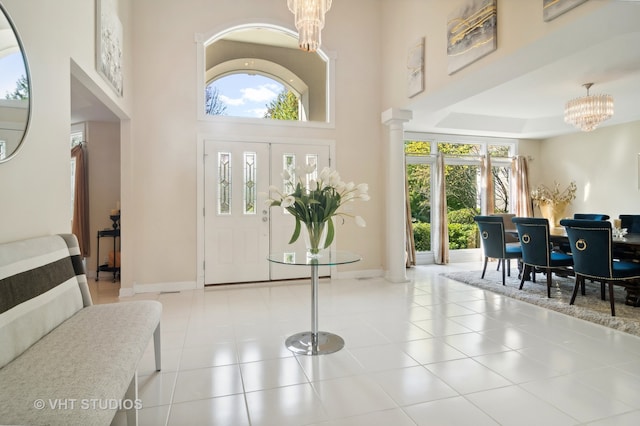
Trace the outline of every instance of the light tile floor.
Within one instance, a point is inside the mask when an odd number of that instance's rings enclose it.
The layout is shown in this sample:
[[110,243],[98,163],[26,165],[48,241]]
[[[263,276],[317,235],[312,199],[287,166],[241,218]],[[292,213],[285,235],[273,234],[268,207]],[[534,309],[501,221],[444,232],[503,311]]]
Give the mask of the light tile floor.
[[[285,337],[310,328],[310,288],[308,281],[218,287],[177,293],[138,295],[134,298],[155,298],[163,303],[162,334],[163,371],[154,373],[152,345],[148,348],[139,368],[139,388],[143,406],[139,416],[141,425],[431,425],[640,425],[640,338],[596,325],[449,280],[438,274],[451,270],[479,268],[479,264],[445,266],[421,266],[408,270],[409,283],[391,283],[381,279],[347,280],[321,280],[319,298],[319,329],[337,333],[345,339],[346,347],[337,353],[319,356],[295,356],[284,347]],[[91,284],[97,304],[117,300],[117,285],[109,282]],[[124,416],[118,415],[113,424],[119,424]]]

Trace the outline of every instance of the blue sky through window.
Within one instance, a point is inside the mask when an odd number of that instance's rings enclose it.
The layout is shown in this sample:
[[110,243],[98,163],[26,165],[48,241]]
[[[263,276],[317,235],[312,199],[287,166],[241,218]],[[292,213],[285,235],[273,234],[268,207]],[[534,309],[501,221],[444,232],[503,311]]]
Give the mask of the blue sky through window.
[[17,83],[21,76],[25,75],[25,70],[21,52],[15,52],[0,59],[0,69],[2,69],[2,79],[0,82],[0,98],[4,99],[7,93],[13,93],[17,87]]
[[220,78],[211,84],[218,89],[219,98],[227,107],[225,114],[228,116],[262,118],[267,110],[267,105],[276,98],[284,88],[282,84],[274,80],[264,76],[256,74],[233,74]]

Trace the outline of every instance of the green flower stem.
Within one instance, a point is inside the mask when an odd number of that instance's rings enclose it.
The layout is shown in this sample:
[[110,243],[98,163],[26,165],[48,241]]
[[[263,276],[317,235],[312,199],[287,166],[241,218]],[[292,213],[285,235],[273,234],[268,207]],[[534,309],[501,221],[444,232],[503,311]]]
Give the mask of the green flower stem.
[[325,222],[313,222],[311,223],[307,223],[306,225],[309,236],[309,240],[310,244],[309,250],[312,254],[316,254],[320,251],[321,239],[324,228]]
[[[309,251],[313,254],[318,254],[320,250],[328,248],[331,244],[334,238],[334,228],[332,220],[328,220],[323,222],[316,222],[304,223],[307,229],[309,240]],[[325,226],[326,228],[326,235],[325,232]]]

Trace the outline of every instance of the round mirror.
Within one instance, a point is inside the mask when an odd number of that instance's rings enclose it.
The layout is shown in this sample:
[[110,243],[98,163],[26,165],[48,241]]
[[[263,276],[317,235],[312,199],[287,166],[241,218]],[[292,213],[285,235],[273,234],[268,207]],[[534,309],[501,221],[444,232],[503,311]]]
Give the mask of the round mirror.
[[23,48],[15,28],[2,4],[0,4],[0,142],[0,163],[9,160],[17,153],[23,141],[28,127],[30,115],[30,82],[27,63]]

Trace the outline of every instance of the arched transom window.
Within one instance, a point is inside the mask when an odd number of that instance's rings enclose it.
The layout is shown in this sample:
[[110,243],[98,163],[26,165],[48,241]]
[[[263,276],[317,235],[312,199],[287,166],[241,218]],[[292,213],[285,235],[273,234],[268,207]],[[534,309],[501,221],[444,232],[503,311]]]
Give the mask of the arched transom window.
[[204,44],[205,52],[205,85],[204,110],[207,115],[225,115],[229,116],[322,122],[328,122],[328,59],[322,52],[310,53],[302,51],[298,48],[296,34],[285,29],[264,25],[247,25],[229,30],[212,38]]

